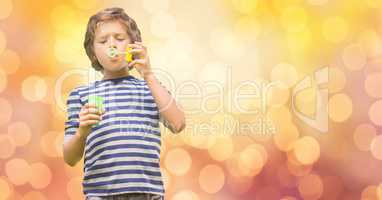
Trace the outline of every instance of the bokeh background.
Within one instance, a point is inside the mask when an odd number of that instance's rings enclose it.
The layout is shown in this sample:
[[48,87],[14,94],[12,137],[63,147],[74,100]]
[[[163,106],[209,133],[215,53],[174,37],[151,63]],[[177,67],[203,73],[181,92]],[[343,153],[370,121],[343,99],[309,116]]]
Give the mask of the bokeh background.
[[[178,0],[82,0],[50,1],[0,0],[0,199],[46,200],[83,199],[81,182],[83,163],[71,168],[64,163],[62,156],[66,100],[70,89],[103,77],[93,70],[82,46],[88,17],[103,8],[113,6],[123,7],[138,23],[153,66],[165,73],[158,77],[176,98],[187,114],[187,128],[177,136],[163,129],[161,163],[166,189],[166,200],[231,200],[316,199],[367,200],[382,199],[382,70],[382,0],[196,0],[192,1]],[[277,81],[281,83],[264,93],[262,89],[247,86],[239,89],[240,94],[251,94],[257,96],[239,102],[241,107],[259,112],[248,113],[231,107],[235,91],[243,81],[251,81],[261,85]],[[314,86],[298,93],[292,105],[293,87],[305,77],[311,77],[320,69],[328,69],[329,82],[320,86]],[[309,117],[318,112],[328,112],[329,128],[323,133],[307,125],[294,114],[292,106]],[[316,110],[318,87],[328,89],[328,105]],[[213,83],[224,86],[222,91],[206,83]]]

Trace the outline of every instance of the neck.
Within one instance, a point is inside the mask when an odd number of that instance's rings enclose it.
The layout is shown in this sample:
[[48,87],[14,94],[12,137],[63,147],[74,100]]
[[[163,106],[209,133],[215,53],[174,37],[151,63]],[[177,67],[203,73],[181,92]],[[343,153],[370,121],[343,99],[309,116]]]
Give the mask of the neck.
[[107,79],[111,79],[123,77],[128,76],[129,74],[128,70],[121,70],[116,72],[112,72],[104,70],[103,73],[104,77],[103,75],[103,80]]

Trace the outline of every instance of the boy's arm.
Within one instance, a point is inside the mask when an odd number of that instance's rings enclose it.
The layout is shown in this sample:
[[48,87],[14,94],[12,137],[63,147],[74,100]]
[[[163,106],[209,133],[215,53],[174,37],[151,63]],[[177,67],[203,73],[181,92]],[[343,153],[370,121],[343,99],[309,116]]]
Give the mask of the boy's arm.
[[181,109],[180,110],[176,104],[175,100],[168,92],[160,83],[155,77],[154,74],[150,73],[146,75],[145,74],[144,78],[147,83],[147,84],[150,89],[156,103],[160,112],[160,114],[168,124],[170,130],[174,133],[178,133],[182,131],[185,127],[185,118],[184,113]]
[[64,141],[63,148],[63,154],[64,160],[68,165],[73,166],[82,159],[84,152],[86,138],[89,134],[91,130],[91,126],[98,123],[101,119],[101,115],[104,114],[98,110],[95,105],[85,104],[81,109],[79,116],[79,125],[74,135],[72,135],[69,139]]
[[68,165],[73,166],[80,160],[81,160],[84,152],[86,137],[83,136],[86,135],[82,129],[80,128],[79,128],[73,137],[72,137],[67,141],[64,142],[63,152],[64,158],[65,161]]
[[135,41],[134,44],[129,44],[127,45],[133,49],[128,51],[138,57],[128,64],[129,67],[135,67],[147,83],[147,84],[150,89],[159,110],[161,116],[164,118],[165,124],[173,133],[177,133],[181,131],[185,128],[185,117],[183,111],[178,108],[174,99],[168,92],[159,82],[155,77],[151,70],[150,62],[148,57],[147,48],[140,42]]

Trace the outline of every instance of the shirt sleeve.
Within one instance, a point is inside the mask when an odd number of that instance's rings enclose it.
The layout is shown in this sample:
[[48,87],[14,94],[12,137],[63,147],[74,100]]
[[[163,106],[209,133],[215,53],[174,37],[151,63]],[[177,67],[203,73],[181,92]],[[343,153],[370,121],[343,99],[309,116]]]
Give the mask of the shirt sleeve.
[[67,117],[65,123],[65,128],[64,143],[68,141],[70,138],[74,136],[79,126],[79,114],[82,106],[77,87],[75,89],[71,91],[67,100]]

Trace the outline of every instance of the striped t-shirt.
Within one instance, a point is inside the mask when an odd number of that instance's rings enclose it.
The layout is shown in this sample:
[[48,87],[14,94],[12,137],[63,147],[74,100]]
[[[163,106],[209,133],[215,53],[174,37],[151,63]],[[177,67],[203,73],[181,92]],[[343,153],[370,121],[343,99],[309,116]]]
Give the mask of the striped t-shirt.
[[84,168],[83,191],[86,196],[107,196],[128,193],[148,193],[164,195],[164,190],[159,163],[160,155],[161,137],[159,123],[159,112],[153,97],[145,81],[141,80],[129,75],[124,77],[112,79],[97,81],[86,86],[81,86],[72,90],[67,101],[68,116],[65,126],[65,142],[73,136],[79,126],[79,114],[81,107],[87,103],[88,99],[88,95],[95,95],[103,97],[105,111],[99,124],[93,127],[86,140],[84,152]]

